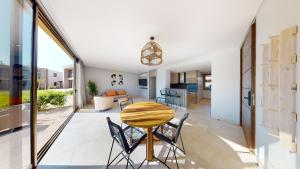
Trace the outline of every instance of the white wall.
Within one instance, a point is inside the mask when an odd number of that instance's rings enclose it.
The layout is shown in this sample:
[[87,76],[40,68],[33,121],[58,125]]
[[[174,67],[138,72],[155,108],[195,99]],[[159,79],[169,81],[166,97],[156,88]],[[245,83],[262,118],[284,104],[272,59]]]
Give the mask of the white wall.
[[149,89],[150,91],[149,84],[150,84],[149,81],[149,73],[147,72],[145,73],[143,73],[139,75],[139,78],[142,79],[147,79],[147,86],[139,86],[139,96],[140,96],[146,99],[149,99]]
[[212,57],[212,78],[211,101],[211,116],[214,118],[219,119],[230,122],[236,124],[240,124],[240,108],[239,110],[240,100],[240,58],[239,49],[224,53],[223,55]]
[[205,89],[204,90],[203,82],[204,78],[203,80],[204,76],[202,75],[207,73],[208,72],[204,73],[199,72],[198,75],[197,79],[198,83],[198,101],[203,98],[206,99],[211,99],[211,92],[209,90]]
[[149,71],[149,98],[152,99],[156,99],[156,70],[151,70],[153,71]]
[[[300,26],[300,0],[264,0],[264,1],[256,17],[257,21],[257,82],[256,86],[257,90],[256,111],[256,152],[260,162],[268,169],[300,169],[300,138],[300,126],[299,121],[297,125],[298,151],[297,155],[291,153],[280,145],[279,140],[269,135],[266,129],[261,126],[262,120],[262,109],[260,103],[262,92],[260,85],[262,77],[262,71],[260,66],[259,66],[262,62],[262,49],[261,44],[262,44],[268,41],[268,37],[278,34],[282,30],[292,26],[296,25]],[[298,90],[297,95],[297,111],[299,115],[300,109],[300,93]],[[297,76],[297,80],[298,86],[300,83],[300,73],[299,60],[297,66],[298,75]],[[298,57],[300,54],[300,32],[298,32]]]
[[161,69],[157,69],[156,82],[156,97],[162,96],[160,94],[160,90],[164,88],[170,88],[170,77],[171,79],[170,74],[171,74],[170,71],[162,68]]
[[[132,96],[139,96],[139,88],[138,81],[139,75],[137,74],[122,72],[102,69],[90,67],[85,67],[85,73],[84,71],[85,77],[85,83],[87,84],[89,80],[90,80],[94,81],[97,85],[99,94],[101,94],[107,90],[110,89],[125,89],[131,97]],[[117,85],[115,86],[111,86],[111,80],[112,82],[111,74],[115,74],[119,75],[119,74],[123,75],[123,80],[124,84],[121,86]],[[88,95],[88,90],[87,93]]]

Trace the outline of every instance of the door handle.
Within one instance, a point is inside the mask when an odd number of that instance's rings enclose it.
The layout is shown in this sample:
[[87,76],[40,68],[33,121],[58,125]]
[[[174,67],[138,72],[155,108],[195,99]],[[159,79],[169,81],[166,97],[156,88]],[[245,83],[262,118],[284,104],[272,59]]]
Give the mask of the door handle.
[[247,101],[249,107],[250,105],[251,107],[252,102],[252,98],[251,91],[248,91],[247,97],[245,97],[243,98],[248,100],[248,103]]

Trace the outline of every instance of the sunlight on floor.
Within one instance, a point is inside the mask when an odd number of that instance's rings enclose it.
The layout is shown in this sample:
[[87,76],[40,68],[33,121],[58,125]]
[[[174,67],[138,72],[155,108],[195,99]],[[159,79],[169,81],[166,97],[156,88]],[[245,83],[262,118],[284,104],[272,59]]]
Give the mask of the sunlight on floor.
[[221,139],[233,149],[238,155],[240,159],[245,165],[246,166],[242,169],[260,169],[258,165],[258,162],[256,156],[249,151],[249,149],[244,146],[241,145],[224,138],[220,136],[217,136]]
[[[191,115],[184,124],[182,132],[184,146],[187,151],[186,155],[179,151],[176,151],[178,163],[180,168],[189,169],[215,169],[219,168],[226,169],[259,169],[254,155],[250,154],[243,137],[242,129],[238,126],[218,120],[210,118],[210,106],[209,101],[205,100],[193,106],[193,108],[187,110]],[[40,169],[48,169],[47,167],[55,164],[69,169],[73,169],[84,166],[91,166],[86,169],[105,168],[109,151],[107,145],[111,145],[111,138],[107,129],[107,125],[105,121],[105,117],[109,116],[114,122],[121,123],[119,115],[120,109],[116,102],[113,108],[105,112],[95,112],[92,105],[87,106],[83,109],[79,110],[75,115],[43,159],[39,164]],[[156,157],[163,161],[167,155],[169,146],[162,142],[155,142],[154,152]],[[144,160],[146,151],[145,144],[141,144],[132,154],[132,158],[137,165]],[[165,168],[162,164],[157,161],[146,163],[141,167],[150,169]],[[166,163],[172,168],[177,168],[175,158],[171,152]],[[173,121],[178,121],[185,110],[177,110]],[[125,161],[121,161],[119,164],[115,164],[113,168],[124,168]],[[114,150],[114,154],[121,150],[117,145]],[[143,100],[135,99],[135,102]]]
[[219,136],[217,136],[221,139],[231,147],[234,151],[241,152],[249,152],[249,149],[242,145],[238,144],[223,137]]

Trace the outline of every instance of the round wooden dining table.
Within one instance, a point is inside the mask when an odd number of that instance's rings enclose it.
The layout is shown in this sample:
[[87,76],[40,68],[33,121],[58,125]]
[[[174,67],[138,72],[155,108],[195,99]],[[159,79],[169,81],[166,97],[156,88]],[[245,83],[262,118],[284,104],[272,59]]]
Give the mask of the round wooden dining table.
[[130,105],[126,106],[120,114],[121,121],[130,126],[135,127],[140,127],[145,129],[147,133],[147,147],[146,158],[148,161],[152,161],[154,156],[153,155],[153,127],[155,126],[159,126],[163,125],[168,122],[174,118],[174,111],[169,107],[165,105],[153,102],[137,102],[139,103],[134,103]]

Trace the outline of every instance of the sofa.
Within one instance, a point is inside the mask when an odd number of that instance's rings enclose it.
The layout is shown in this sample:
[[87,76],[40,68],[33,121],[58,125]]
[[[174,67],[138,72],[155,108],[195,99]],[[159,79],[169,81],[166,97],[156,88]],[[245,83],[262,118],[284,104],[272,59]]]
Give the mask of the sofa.
[[104,111],[109,109],[113,107],[114,98],[110,96],[94,96],[94,102],[95,110],[98,111]]
[[126,91],[127,90],[106,90],[103,95],[104,96],[114,97],[113,98],[114,101],[118,101],[119,98],[123,98],[128,97],[128,95]]

